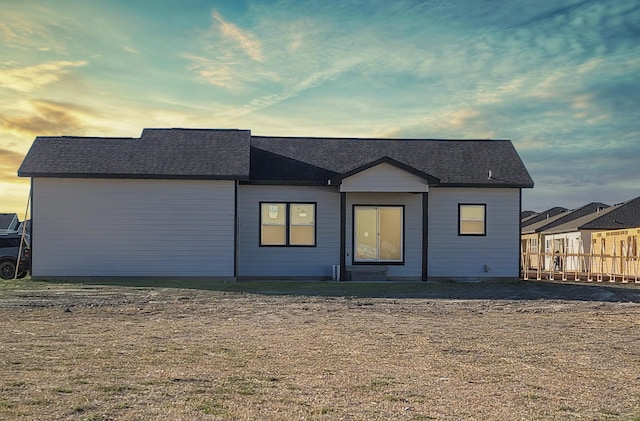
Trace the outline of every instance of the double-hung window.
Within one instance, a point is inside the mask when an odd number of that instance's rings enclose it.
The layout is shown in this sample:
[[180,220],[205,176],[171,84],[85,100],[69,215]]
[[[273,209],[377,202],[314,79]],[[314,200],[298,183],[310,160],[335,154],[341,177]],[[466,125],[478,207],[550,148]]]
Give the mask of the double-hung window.
[[464,236],[464,235],[475,236],[486,236],[486,204],[459,204],[459,235]]
[[260,202],[260,246],[316,246],[316,203],[271,202]]

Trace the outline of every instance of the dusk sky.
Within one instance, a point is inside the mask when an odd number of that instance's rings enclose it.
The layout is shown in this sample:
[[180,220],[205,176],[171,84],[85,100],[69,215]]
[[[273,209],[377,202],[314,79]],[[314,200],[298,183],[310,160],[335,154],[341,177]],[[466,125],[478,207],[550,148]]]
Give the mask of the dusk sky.
[[16,171],[36,135],[115,136],[138,137],[144,127],[225,128],[249,129],[256,135],[478,139],[511,139],[535,182],[535,189],[523,189],[523,208],[539,211],[555,206],[573,208],[595,201],[613,204],[640,196],[640,0],[582,1],[382,0],[378,1],[278,0],[269,1],[159,0],[0,0],[0,212],[16,212],[23,218],[30,180],[17,178]]

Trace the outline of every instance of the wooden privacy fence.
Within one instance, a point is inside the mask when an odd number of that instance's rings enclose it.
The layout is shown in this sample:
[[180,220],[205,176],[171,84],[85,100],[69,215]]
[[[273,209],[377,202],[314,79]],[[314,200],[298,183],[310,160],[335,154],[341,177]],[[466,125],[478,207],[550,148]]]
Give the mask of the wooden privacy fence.
[[625,242],[612,242],[610,247],[605,247],[605,242],[601,242],[598,246],[594,241],[588,253],[584,253],[584,248],[580,241],[576,252],[570,252],[568,247],[564,247],[562,251],[552,252],[530,251],[530,247],[521,247],[521,268],[524,279],[557,279],[575,281],[581,280],[601,282],[605,281],[626,283],[631,282],[640,283],[640,254],[636,242],[629,239]]

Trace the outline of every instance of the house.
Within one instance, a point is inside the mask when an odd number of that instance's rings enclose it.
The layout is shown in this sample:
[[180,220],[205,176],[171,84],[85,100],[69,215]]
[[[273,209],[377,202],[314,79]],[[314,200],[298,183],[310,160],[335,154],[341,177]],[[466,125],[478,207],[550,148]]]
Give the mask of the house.
[[520,215],[520,219],[523,220],[532,216],[534,216],[538,214],[537,212],[529,210],[524,210],[526,211],[522,211]]
[[342,280],[375,274],[385,279],[476,278],[519,277],[521,190],[534,185],[510,140],[370,139],[254,136],[247,130],[195,129],[144,129],[140,138],[37,137],[17,173],[32,180],[32,276],[36,278],[117,276],[136,277],[211,277],[227,279],[331,279],[332,275]]
[[15,232],[19,225],[19,221],[16,213],[0,213],[0,234],[4,233]]
[[[561,256],[570,255],[563,259],[561,270],[569,271],[586,271],[590,268],[586,255],[591,254],[592,242],[592,233],[598,231],[610,231],[626,228],[640,227],[640,197],[612,206],[564,223],[543,230],[545,241],[545,253],[557,253]],[[550,257],[548,257],[545,267],[549,268],[551,264]]]
[[555,216],[562,213],[570,211],[569,209],[562,207],[554,207],[537,214],[533,214],[529,216],[522,219],[521,223],[521,227],[524,228],[532,224],[537,223],[544,220]]
[[591,233],[591,251],[590,260],[594,270],[601,274],[606,273],[610,275],[620,275],[623,282],[626,276],[630,277],[633,276],[636,282],[640,281],[640,223],[636,228],[602,231],[596,231]]
[[545,251],[539,247],[545,243],[545,234],[547,230],[585,216],[596,213],[610,206],[599,202],[593,202],[574,210],[563,212],[537,222],[528,225],[521,229],[521,243],[522,251],[529,254],[528,268],[533,269],[538,268],[538,260],[541,258],[536,254]]

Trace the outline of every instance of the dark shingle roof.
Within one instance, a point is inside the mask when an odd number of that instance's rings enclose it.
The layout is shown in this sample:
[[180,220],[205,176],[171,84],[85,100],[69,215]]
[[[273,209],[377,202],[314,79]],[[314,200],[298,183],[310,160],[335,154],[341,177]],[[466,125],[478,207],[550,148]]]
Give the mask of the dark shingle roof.
[[0,216],[0,229],[8,229],[11,223],[15,220],[17,220],[17,215],[14,213],[1,213]]
[[628,201],[605,209],[599,212],[590,214],[563,224],[554,227],[544,231],[546,233],[559,233],[583,230],[612,230],[628,228],[640,227],[640,197]]
[[249,152],[250,132],[241,130],[156,129],[145,129],[140,138],[92,138],[70,137],[37,137],[18,171],[19,176],[36,177],[103,177],[158,178],[233,179],[249,179]]
[[[533,187],[533,182],[511,142],[506,140],[441,140],[419,139],[379,139],[279,137],[253,136],[252,141],[252,151],[257,150],[301,163],[300,176],[304,174],[304,165],[323,170],[312,177],[317,182],[326,182],[325,174],[341,175],[362,167],[366,168],[368,164],[386,158],[415,169],[420,172],[440,180],[441,185],[461,186],[468,185],[523,187]],[[276,182],[286,182],[297,176],[284,168],[265,169],[270,163],[257,160],[252,168],[252,180]],[[487,177],[490,169],[492,173],[492,178]]]
[[521,227],[523,228],[533,224],[544,220],[565,212],[570,211],[566,208],[562,207],[554,207],[547,210],[531,216],[522,220],[521,223]]
[[525,220],[524,219],[538,214],[537,212],[529,210],[526,210],[521,212],[521,220]]
[[18,172],[21,177],[83,177],[237,179],[259,183],[282,183],[321,184],[377,162],[390,162],[401,168],[415,169],[415,174],[423,174],[431,185],[511,187],[533,187],[533,182],[511,142],[507,140],[456,140],[372,139],[251,136],[250,131],[241,130],[187,129],[145,129],[140,138],[37,137]]
[[580,229],[614,230],[616,229],[640,227],[640,197],[637,197],[621,204],[615,207],[612,211],[602,215],[598,218],[580,225]]
[[527,226],[522,229],[522,233],[531,233],[544,231],[549,229],[586,216],[594,214],[609,207],[609,205],[598,202],[593,202],[574,210],[558,214],[549,218]]
[[570,213],[569,211],[557,214],[549,217],[543,220],[530,224],[525,227],[521,228],[521,234],[531,234],[542,231],[544,227],[551,224]]

